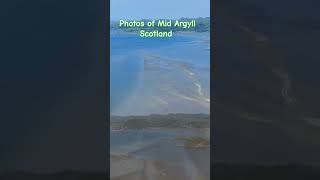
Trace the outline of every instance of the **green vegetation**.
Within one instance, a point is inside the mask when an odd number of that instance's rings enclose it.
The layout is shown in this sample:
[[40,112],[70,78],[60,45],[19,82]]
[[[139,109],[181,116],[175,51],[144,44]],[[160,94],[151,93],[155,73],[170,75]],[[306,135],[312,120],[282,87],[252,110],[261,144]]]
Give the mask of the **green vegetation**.
[[210,126],[210,116],[205,114],[169,114],[167,115],[160,115],[138,116],[112,116],[111,119],[111,125],[112,129],[116,130],[117,129],[133,129],[156,128],[209,128]]

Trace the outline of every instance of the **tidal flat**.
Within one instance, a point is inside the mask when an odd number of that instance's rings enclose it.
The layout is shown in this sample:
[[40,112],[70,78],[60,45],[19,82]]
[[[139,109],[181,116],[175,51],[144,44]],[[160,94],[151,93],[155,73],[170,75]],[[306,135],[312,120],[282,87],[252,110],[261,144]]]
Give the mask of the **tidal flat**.
[[[111,180],[141,179],[164,179],[169,180],[173,179],[200,180],[206,180],[210,179],[210,134],[209,121],[209,115],[190,115],[191,118],[184,119],[180,117],[188,117],[188,114],[180,115],[172,115],[153,115],[154,118],[146,116],[132,117],[116,117],[111,126],[117,130],[111,130],[110,166]],[[198,125],[192,124],[196,117],[199,119]],[[173,121],[174,117],[178,120]],[[133,121],[136,123],[129,123]],[[174,123],[168,123],[169,121]]]
[[111,109],[110,152],[110,176],[112,180],[139,180],[143,179],[190,180],[210,180],[210,88],[210,58],[209,33],[177,33],[171,38],[140,38],[138,34],[115,32],[111,34]]

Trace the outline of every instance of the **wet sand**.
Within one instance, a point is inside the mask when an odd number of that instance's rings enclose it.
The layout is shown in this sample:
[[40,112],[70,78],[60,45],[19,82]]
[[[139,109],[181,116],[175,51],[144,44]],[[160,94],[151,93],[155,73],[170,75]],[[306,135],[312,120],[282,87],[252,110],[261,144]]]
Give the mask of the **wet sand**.
[[[195,180],[210,179],[210,145],[202,146],[197,146],[200,144],[205,144],[202,142],[209,142],[208,135],[205,133],[209,130],[197,130],[197,132],[187,132],[188,130],[177,130],[171,129],[171,131],[178,132],[186,136],[176,135],[163,138],[161,136],[158,141],[154,140],[154,142],[145,146],[137,148],[129,152],[120,154],[111,150],[110,162],[111,166],[111,180],[142,179],[148,179],[185,180]],[[187,138],[199,138],[200,140],[189,147],[186,146],[187,142],[180,142],[182,137]],[[188,137],[187,133],[191,133]],[[148,134],[143,135],[148,137]],[[152,129],[147,131],[153,131]]]

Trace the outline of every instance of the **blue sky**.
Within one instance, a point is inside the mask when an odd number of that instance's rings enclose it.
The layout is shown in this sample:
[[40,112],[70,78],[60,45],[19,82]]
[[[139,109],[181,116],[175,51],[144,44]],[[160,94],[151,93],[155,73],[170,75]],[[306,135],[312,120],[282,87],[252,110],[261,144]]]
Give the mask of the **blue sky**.
[[132,20],[147,19],[158,19],[167,18],[174,19],[184,17],[188,17],[192,18],[197,17],[210,17],[210,0],[111,0],[110,4],[111,6],[111,20],[128,19]]

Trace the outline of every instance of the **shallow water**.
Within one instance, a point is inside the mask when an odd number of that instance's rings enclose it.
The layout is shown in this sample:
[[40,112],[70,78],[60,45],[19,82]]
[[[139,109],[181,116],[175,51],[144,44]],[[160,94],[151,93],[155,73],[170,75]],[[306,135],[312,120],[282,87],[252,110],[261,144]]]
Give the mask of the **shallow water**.
[[135,130],[115,131],[111,131],[111,175],[112,179],[116,178],[123,179],[129,179],[135,177],[141,179],[146,177],[160,179],[186,179],[190,180],[202,178],[203,179],[209,179],[210,169],[210,147],[202,148],[185,148],[173,141],[167,140],[170,138],[179,136],[188,137],[192,137],[197,136],[201,137],[205,136],[202,131],[194,129],[149,129],[147,130]]
[[[111,113],[119,115],[146,115],[154,113],[163,113],[178,112],[185,113],[191,110],[195,113],[201,112],[204,113],[209,112],[208,107],[203,108],[203,104],[199,98],[190,96],[190,92],[197,91],[200,95],[202,100],[209,100],[210,68],[209,47],[208,34],[189,34],[185,35],[177,34],[172,38],[141,38],[135,34],[111,33],[111,67],[110,71],[111,75],[111,90],[110,94],[111,100]],[[153,66],[146,66],[146,59],[150,62],[150,57],[152,58]],[[169,97],[175,102],[166,102]],[[184,108],[178,109],[175,108],[177,104]],[[189,77],[188,73],[192,73],[194,77]],[[175,84],[180,81],[186,82],[185,83]],[[158,102],[158,104],[153,103]]]
[[[111,111],[111,115],[139,115],[181,113],[202,113],[209,114],[210,106],[210,95],[209,91],[210,79],[209,35],[201,33],[185,34],[177,34],[172,38],[166,38],[144,39],[135,34],[111,33],[111,40]],[[176,179],[198,180],[209,179],[210,165],[210,147],[184,148],[184,143],[174,139],[178,137],[198,137],[207,138],[207,133],[198,129],[162,129],[127,130],[111,131],[110,136],[110,150],[111,178],[115,180],[119,179],[123,180],[148,179],[167,180]]]

